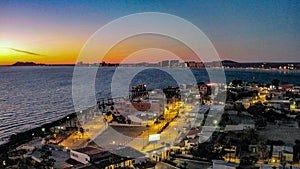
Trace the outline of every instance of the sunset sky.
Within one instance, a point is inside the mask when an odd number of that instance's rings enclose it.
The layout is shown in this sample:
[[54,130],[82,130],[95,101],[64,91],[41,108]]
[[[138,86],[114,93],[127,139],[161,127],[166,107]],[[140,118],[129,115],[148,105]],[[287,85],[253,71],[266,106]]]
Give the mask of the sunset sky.
[[[113,20],[126,15],[141,12],[161,12],[176,15],[189,21],[194,24],[205,33],[212,42],[222,59],[228,59],[242,62],[275,61],[289,62],[293,61],[300,62],[300,1],[259,1],[241,1],[237,0],[229,1],[126,1],[46,1],[33,0],[23,1],[0,1],[0,65],[12,64],[17,61],[32,61],[40,63],[75,63],[81,49],[90,36],[101,27]],[[120,54],[121,51],[116,50],[105,60],[108,62],[117,62],[121,61]],[[160,60],[155,56],[153,61]]]

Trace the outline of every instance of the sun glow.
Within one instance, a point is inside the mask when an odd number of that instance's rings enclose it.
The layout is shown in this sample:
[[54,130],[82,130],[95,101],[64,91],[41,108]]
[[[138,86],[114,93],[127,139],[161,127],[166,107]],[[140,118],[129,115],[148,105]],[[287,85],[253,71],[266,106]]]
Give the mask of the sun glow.
[[4,57],[2,56],[8,56],[12,54],[12,53],[11,49],[2,47],[0,47],[0,56]]

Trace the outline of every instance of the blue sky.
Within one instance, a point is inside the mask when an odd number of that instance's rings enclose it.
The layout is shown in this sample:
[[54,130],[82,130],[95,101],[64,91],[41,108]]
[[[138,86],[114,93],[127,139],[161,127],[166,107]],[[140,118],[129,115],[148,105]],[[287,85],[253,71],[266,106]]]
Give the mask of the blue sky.
[[[72,62],[72,58],[76,57],[81,47],[91,34],[105,24],[113,20],[126,15],[141,12],[160,12],[169,13],[184,18],[197,26],[208,36],[215,46],[221,58],[244,62],[249,61],[253,62],[262,61],[296,61],[300,62],[300,40],[299,36],[300,24],[300,1],[249,1],[245,0],[241,1],[237,0],[225,1],[157,1],[41,1],[30,0],[26,1],[0,1],[0,47],[5,48],[12,48],[52,56],[51,60],[45,62],[54,62],[59,52],[65,57],[66,62]],[[58,46],[66,48],[72,44],[72,51],[64,53]],[[58,51],[54,54],[52,51]],[[62,62],[60,59],[56,62]]]

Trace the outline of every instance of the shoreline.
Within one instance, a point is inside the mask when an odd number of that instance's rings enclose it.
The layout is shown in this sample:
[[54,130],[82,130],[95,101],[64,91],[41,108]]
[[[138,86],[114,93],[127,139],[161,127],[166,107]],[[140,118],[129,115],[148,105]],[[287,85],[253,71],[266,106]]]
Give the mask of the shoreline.
[[274,72],[291,72],[300,73],[300,69],[288,70],[290,69],[269,69],[253,68],[224,68],[224,70],[242,70],[253,71],[251,70],[256,71],[267,71],[271,72],[269,71]]
[[[64,123],[77,117],[77,114],[74,112],[59,119],[42,125],[38,127],[33,128],[16,134],[11,135],[6,143],[0,145],[0,154],[7,153],[9,150],[14,149],[19,146],[26,143],[31,141],[35,139],[34,138],[38,137],[42,137],[43,138],[48,135],[50,134],[50,129],[55,126],[58,126]],[[44,127],[44,131],[42,130]]]
[[160,67],[142,66],[121,66],[123,65],[115,66],[93,66],[95,65],[80,66],[72,64],[56,64],[52,65],[25,65],[21,66],[5,65],[0,65],[0,69],[2,67],[89,67],[108,68],[115,68],[119,67],[126,68],[134,68],[143,67],[154,68],[173,69],[182,69],[189,68],[193,70],[205,70],[207,69],[218,70],[222,69],[227,70],[237,70],[254,71],[262,71],[281,72],[287,72],[300,73],[300,69],[278,69],[276,68],[266,69],[250,67],[243,68],[245,67],[213,67],[205,68],[185,67]]

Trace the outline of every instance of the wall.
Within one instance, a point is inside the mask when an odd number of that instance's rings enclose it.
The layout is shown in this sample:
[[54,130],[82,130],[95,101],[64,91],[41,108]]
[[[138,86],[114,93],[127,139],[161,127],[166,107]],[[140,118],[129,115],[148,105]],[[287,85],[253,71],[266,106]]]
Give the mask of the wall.
[[70,158],[74,159],[75,160],[84,164],[85,164],[89,163],[90,159],[91,158],[87,155],[83,153],[77,152],[73,150],[71,150],[70,153]]

